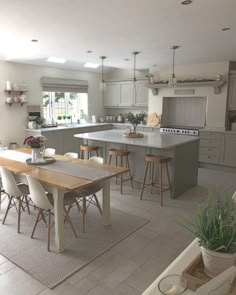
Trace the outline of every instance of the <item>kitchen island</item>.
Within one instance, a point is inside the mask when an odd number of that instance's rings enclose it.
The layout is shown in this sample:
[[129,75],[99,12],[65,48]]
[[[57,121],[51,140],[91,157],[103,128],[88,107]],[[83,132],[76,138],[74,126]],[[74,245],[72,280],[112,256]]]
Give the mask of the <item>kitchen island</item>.
[[[173,197],[176,198],[192,187],[197,186],[198,169],[199,137],[191,136],[168,134],[160,134],[160,132],[153,133],[143,132],[144,137],[140,138],[127,138],[123,137],[123,130],[107,130],[105,131],[93,132],[81,134],[75,134],[74,138],[84,139],[85,142],[91,144],[95,144],[101,147],[106,162],[108,158],[108,150],[111,148],[117,148],[127,150],[131,152],[130,156],[131,172],[136,186],[140,188],[143,181],[145,162],[145,154],[151,154],[165,156],[171,158],[170,165],[170,173],[173,191]],[[163,175],[167,174],[164,171]],[[156,175],[158,176],[157,170]]]

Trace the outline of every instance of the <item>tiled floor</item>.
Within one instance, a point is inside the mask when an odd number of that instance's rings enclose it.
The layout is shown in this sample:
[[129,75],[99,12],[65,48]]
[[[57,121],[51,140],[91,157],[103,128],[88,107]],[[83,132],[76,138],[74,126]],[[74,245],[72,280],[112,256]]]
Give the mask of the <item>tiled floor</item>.
[[[118,186],[112,186],[112,197],[111,201],[112,207],[137,215],[148,217],[151,221],[139,230],[121,242],[80,271],[76,273],[54,289],[52,290],[48,289],[38,281],[34,279],[4,257],[0,255],[0,294],[13,295],[63,295],[136,295],[141,294],[147,287],[187,245],[193,238],[190,234],[180,227],[177,221],[183,216],[186,217],[191,216],[197,203],[202,203],[206,200],[207,192],[207,188],[217,185],[226,189],[231,193],[236,189],[236,174],[199,169],[199,185],[186,193],[176,200],[169,200],[168,192],[164,196],[164,205],[161,209],[158,195],[145,193],[143,202],[139,200],[140,191],[131,191],[127,186],[124,190],[124,194],[121,197]],[[1,220],[4,212],[0,213]]]

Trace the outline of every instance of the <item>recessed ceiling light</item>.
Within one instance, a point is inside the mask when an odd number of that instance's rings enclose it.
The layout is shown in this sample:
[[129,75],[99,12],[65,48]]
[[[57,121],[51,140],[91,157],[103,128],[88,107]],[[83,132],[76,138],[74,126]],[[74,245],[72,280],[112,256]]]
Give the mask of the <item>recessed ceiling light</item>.
[[192,4],[193,1],[191,0],[183,0],[185,1],[181,1],[182,6],[183,5],[187,5]]
[[93,68],[98,68],[99,66],[99,64],[91,63],[87,62],[89,63],[85,63],[84,66],[84,67]]
[[126,57],[125,61],[129,61],[128,57],[127,59]]
[[38,42],[38,40],[36,39],[32,39],[31,42]]
[[87,53],[92,53],[92,51],[88,50]]
[[152,66],[156,67],[158,65],[155,64]]
[[66,62],[66,59],[53,57],[51,57],[47,59],[48,62],[59,63],[63,64],[64,63]]
[[232,29],[230,27],[226,27],[221,29],[223,31],[228,31]]

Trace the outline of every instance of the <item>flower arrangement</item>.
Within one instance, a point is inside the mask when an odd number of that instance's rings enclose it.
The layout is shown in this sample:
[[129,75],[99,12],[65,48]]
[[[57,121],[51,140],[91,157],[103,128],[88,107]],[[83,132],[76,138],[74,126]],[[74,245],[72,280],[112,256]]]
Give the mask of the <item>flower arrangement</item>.
[[25,145],[27,145],[31,147],[32,148],[41,148],[43,145],[46,139],[44,136],[29,136],[27,137],[26,137],[23,143]]

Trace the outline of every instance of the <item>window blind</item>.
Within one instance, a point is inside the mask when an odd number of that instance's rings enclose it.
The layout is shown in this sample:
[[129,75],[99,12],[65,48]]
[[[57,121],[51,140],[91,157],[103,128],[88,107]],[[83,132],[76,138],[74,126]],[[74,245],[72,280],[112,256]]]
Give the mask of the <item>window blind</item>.
[[42,77],[41,79],[42,87],[43,91],[56,92],[65,92],[84,93],[88,93],[88,81],[71,79],[65,79],[46,77]]

